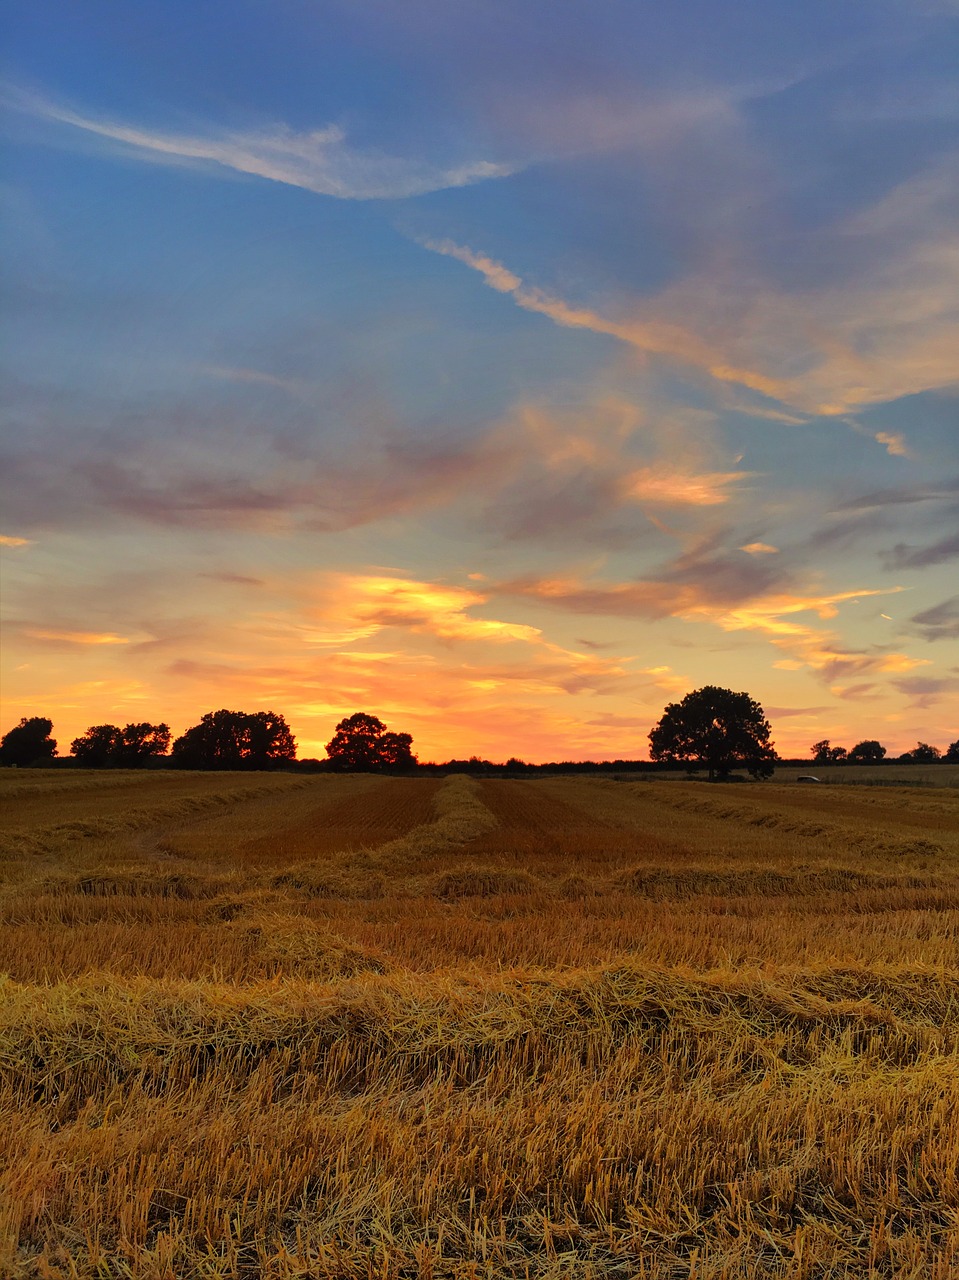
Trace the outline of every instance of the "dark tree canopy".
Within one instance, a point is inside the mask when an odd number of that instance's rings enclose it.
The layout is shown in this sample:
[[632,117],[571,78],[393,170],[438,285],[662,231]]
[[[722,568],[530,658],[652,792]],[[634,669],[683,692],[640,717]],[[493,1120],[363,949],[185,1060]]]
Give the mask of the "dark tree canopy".
[[134,768],[141,767],[152,759],[165,756],[170,744],[170,729],[165,723],[155,724],[143,722],[127,724],[123,729],[110,724],[93,726],[71,744],[71,753],[81,766],[94,768],[113,767]]
[[119,759],[121,767],[134,768],[142,766],[145,762],[165,755],[169,749],[171,738],[170,728],[166,723],[152,724],[148,722],[129,723],[123,728]]
[[823,764],[844,762],[847,758],[848,752],[843,746],[833,747],[829,740],[823,740],[812,745],[811,749],[814,759],[814,763]]
[[267,769],[282,763],[295,760],[296,754],[295,740],[283,716],[271,711],[244,713],[222,709],[204,715],[199,722],[174,741],[172,752],[173,764],[182,768],[237,770],[242,769]]
[[81,766],[91,768],[101,768],[118,765],[122,742],[122,731],[116,725],[104,724],[89,727],[84,734],[71,742],[70,752]]
[[939,761],[942,753],[937,747],[920,741],[912,751],[904,753],[901,760],[916,763],[933,763]]
[[660,721],[649,733],[651,759],[658,761],[692,762],[708,769],[710,777],[726,777],[734,767],[745,767],[754,778],[765,778],[772,774],[777,755],[769,739],[771,728],[760,705],[746,693],[713,686],[707,686],[686,695],[681,702],[668,704]]
[[849,753],[849,760],[854,763],[880,763],[886,755],[886,749],[877,740],[865,740],[856,744]]
[[57,755],[57,742],[51,738],[52,721],[43,717],[23,717],[18,724],[0,739],[0,764],[23,767],[52,758]]
[[418,761],[411,750],[412,738],[410,734],[391,732],[377,717],[364,713],[355,713],[337,724],[335,735],[326,747],[331,767],[339,771],[379,771],[414,767]]
[[959,739],[950,744],[945,753],[943,758],[944,762],[951,763],[959,763]]

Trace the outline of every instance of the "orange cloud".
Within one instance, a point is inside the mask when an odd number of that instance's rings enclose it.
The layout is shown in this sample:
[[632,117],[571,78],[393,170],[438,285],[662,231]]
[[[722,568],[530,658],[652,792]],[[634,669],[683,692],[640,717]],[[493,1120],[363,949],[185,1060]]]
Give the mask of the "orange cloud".
[[888,453],[893,456],[909,457],[913,456],[902,434],[885,432],[876,432],[874,438],[877,442],[884,445]]
[[693,583],[654,581],[589,585],[571,576],[567,578],[519,580],[501,585],[502,592],[529,596],[559,605],[575,612],[638,617],[672,617],[710,622],[724,631],[754,631],[766,636],[775,646],[787,650],[791,656],[773,663],[780,670],[810,669],[828,678],[840,672],[904,672],[929,663],[905,654],[845,650],[834,633],[797,620],[797,615],[813,612],[825,620],[837,616],[840,603],[898,592],[902,588],[870,589],[815,595],[765,593],[736,606],[722,603],[706,595],[701,587]]
[[668,665],[643,668],[641,673],[653,677],[655,686],[670,695],[675,695],[687,692],[690,687],[689,677],[679,675]]
[[25,629],[24,634],[33,639],[85,646],[122,645],[130,643],[129,638],[109,633],[88,632],[80,631],[37,629]]
[[12,548],[19,548],[31,545],[30,540],[20,537],[5,535],[0,535],[0,546]]
[[638,468],[622,480],[621,493],[635,501],[672,506],[713,506],[729,502],[729,488],[748,478],[747,473],[737,472],[716,472],[693,475],[672,471],[664,466]]
[[904,654],[843,650],[835,633],[808,626],[794,620],[795,615],[814,611],[823,619],[835,617],[840,603],[865,597],[892,594],[901,589],[894,588],[852,591],[820,596],[769,596],[712,616],[711,620],[725,630],[756,630],[768,636],[774,644],[794,654],[794,658],[774,664],[781,669],[795,670],[805,666],[829,678],[842,674],[869,672],[883,673],[908,671],[929,662],[925,659],[916,659]]
[[[561,506],[563,523],[603,515],[627,505],[677,508],[723,505],[735,495],[737,486],[753,477],[750,472],[709,470],[702,466],[702,423],[695,417],[693,425],[674,411],[666,424],[629,399],[608,394],[591,402],[586,408],[560,410],[540,404],[522,404],[488,436],[486,448],[504,462],[501,486],[507,505],[512,491],[519,490],[518,509],[525,527],[537,528],[555,519]],[[669,456],[639,465],[629,446],[639,436],[646,452],[656,442]],[[532,495],[528,481],[536,478],[538,491]]]
[[[328,578],[329,592],[319,611],[322,616],[336,621],[335,637],[338,643],[344,635],[354,639],[366,638],[387,627],[401,627],[447,640],[520,641],[537,644],[542,638],[541,631],[528,625],[475,617],[469,611],[486,603],[488,595],[472,589],[394,577],[340,574]],[[340,630],[341,620],[347,625]]]
[[[354,710],[370,710],[394,727],[411,732],[423,759],[479,754],[500,760],[514,753],[530,759],[616,758],[644,754],[646,731],[668,702],[708,676],[695,653],[690,673],[669,666],[670,652],[643,647],[643,658],[616,655],[607,642],[601,655],[585,643],[572,649],[526,621],[519,600],[505,608],[500,595],[522,596],[592,613],[691,618],[728,630],[759,633],[780,649],[781,665],[815,671],[844,702],[861,698],[858,672],[886,672],[894,682],[907,676],[917,661],[904,654],[847,651],[830,632],[807,623],[804,611],[829,618],[853,593],[767,594],[742,606],[719,605],[691,583],[594,584],[567,578],[502,588],[435,582],[379,571],[269,582],[258,591],[250,611],[206,619],[201,630],[155,627],[164,644],[141,651],[132,643],[80,643],[62,637],[95,637],[98,633],[37,626],[31,630],[56,636],[66,655],[53,642],[28,648],[31,669],[17,670],[16,635],[8,644],[7,717],[51,712],[61,746],[93,723],[135,718],[165,719],[179,732],[217,704],[283,711],[296,733],[301,755],[321,755],[337,721]],[[744,685],[762,695],[753,664]],[[775,687],[777,673],[765,672],[765,688]],[[21,650],[32,641],[20,629]],[[136,681],[129,678],[134,647]]]
[[[410,731],[424,758],[480,753],[501,759],[520,751],[540,758],[601,753],[608,745],[594,729],[584,729],[577,701],[649,686],[631,674],[627,660],[570,650],[547,639],[538,627],[474,616],[487,596],[462,587],[368,574],[339,574],[314,583],[291,612],[251,618],[234,642],[247,656],[179,659],[169,665],[162,678],[191,716],[209,689],[228,690],[236,702],[284,710],[295,729],[302,755],[321,754],[337,720],[354,709],[372,710],[392,725]],[[304,640],[324,646],[320,662],[314,650],[304,655]],[[207,652],[222,651],[216,637],[209,637]],[[457,647],[456,660],[450,660],[449,646]]]
[[774,554],[779,554],[779,548],[763,542],[757,541],[743,545],[738,549],[751,555]]

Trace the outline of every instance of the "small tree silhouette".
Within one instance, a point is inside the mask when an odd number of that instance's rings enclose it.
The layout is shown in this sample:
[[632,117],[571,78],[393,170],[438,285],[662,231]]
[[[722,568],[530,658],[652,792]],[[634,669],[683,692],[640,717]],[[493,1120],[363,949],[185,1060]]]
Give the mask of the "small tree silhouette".
[[340,771],[362,772],[415,767],[418,761],[411,750],[412,738],[411,734],[390,732],[381,720],[369,714],[358,712],[337,723],[335,736],[326,746],[331,768]]
[[95,768],[112,767],[139,768],[149,760],[165,755],[169,747],[171,736],[169,726],[164,723],[155,725],[148,722],[129,723],[122,729],[114,725],[91,726],[83,735],[72,742],[70,750],[81,766]]

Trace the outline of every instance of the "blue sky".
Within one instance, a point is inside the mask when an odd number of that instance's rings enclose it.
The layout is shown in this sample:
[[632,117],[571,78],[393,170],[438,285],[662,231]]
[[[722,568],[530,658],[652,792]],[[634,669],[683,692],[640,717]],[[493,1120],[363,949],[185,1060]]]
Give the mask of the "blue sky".
[[638,755],[665,702],[704,682],[746,688],[767,707],[781,750],[875,736],[899,752],[922,738],[945,747],[959,725],[959,442],[959,10],[954,3],[434,3],[52,4],[12,5],[3,63],[4,685],[6,715],[51,714],[65,743],[91,723],[167,717],[178,731],[215,705],[284,710],[307,754],[320,753],[338,718],[362,707],[411,732],[424,757],[468,751],[542,759]]

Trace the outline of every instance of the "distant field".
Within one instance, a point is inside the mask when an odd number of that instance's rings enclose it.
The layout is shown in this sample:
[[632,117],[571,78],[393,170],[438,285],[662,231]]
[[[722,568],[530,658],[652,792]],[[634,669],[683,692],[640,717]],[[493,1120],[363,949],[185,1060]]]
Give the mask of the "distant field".
[[[875,770],[808,767],[757,785],[600,778],[498,780],[56,771],[0,772],[0,1276],[14,1277],[381,1280],[601,1277],[702,1280],[951,1279],[959,1274],[959,799],[959,767],[884,766]],[[798,786],[798,772],[868,785]]]
[[[834,785],[878,785],[959,788],[959,765],[947,764],[917,765],[906,764],[858,765],[819,765],[811,763],[798,766],[777,764],[773,781],[777,783],[794,783],[800,778],[812,775],[822,782]],[[638,779],[661,781],[689,781],[688,775],[683,772],[643,772],[639,769],[633,776]],[[695,776],[697,781],[708,781],[704,772]],[[751,781],[746,773],[735,775],[742,781]]]
[[811,774],[830,784],[907,785],[925,787],[929,786],[959,788],[959,765],[938,763],[930,765],[898,764],[892,763],[875,766],[863,765],[815,765],[811,763],[800,767],[788,766],[777,766],[774,778],[776,782],[794,781],[798,777]]

